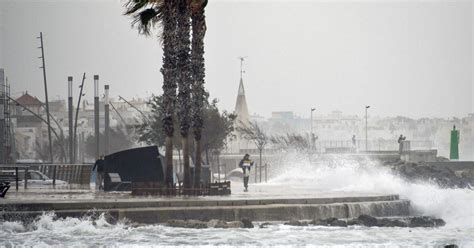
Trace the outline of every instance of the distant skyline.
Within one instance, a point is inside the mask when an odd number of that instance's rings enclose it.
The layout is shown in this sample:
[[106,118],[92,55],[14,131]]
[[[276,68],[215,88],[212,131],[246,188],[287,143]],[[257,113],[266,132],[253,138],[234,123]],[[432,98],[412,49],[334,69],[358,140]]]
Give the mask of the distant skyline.
[[[329,113],[333,110],[339,110],[346,114],[363,116],[365,105],[371,105],[370,114],[374,116],[443,117],[462,117],[474,112],[473,60],[474,56],[474,41],[473,20],[474,5],[472,1],[386,1],[380,2],[344,1],[215,1],[210,1],[206,11],[208,31],[206,37],[206,87],[212,98],[220,98],[220,108],[233,112],[238,89],[240,64],[237,56],[246,56],[244,81],[249,113],[269,117],[272,111],[293,111],[297,116],[308,117],[312,106],[317,108],[317,115]],[[44,99],[40,54],[37,36],[41,30],[44,36],[50,99],[65,98],[67,93],[67,76],[74,76],[74,97],[77,98],[82,73],[87,72],[86,99],[93,98],[93,74],[100,74],[101,91],[104,84],[110,84],[112,97],[144,97],[161,92],[162,77],[160,71],[162,55],[161,46],[155,37],[139,36],[137,30],[130,28],[130,18],[122,15],[124,1],[113,0],[91,1],[26,1],[0,0],[0,68],[4,68],[12,87],[12,95],[26,90],[40,99]]]

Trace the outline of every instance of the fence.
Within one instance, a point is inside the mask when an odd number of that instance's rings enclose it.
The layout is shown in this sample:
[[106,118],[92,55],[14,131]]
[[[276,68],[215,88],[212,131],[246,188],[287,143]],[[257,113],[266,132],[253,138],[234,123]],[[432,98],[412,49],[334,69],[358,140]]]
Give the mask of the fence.
[[[38,179],[43,176],[41,174],[45,175],[48,179],[42,178],[43,182],[40,186],[44,187],[49,186],[56,186],[58,180],[64,181],[66,184],[61,186],[72,188],[80,188],[89,189],[90,187],[92,168],[93,164],[56,164],[34,163],[24,163],[20,164],[0,165],[0,170],[4,171],[14,169],[17,176],[20,173],[24,173],[23,176],[18,177],[25,189],[30,185],[34,186],[35,179]],[[37,175],[36,171],[42,173]],[[19,167],[21,171],[17,171]]]
[[[68,184],[72,184],[89,185],[90,181],[93,164],[30,164],[30,170],[37,170],[41,172],[50,178],[54,180],[61,180],[67,182]],[[56,170],[53,169],[56,168]]]

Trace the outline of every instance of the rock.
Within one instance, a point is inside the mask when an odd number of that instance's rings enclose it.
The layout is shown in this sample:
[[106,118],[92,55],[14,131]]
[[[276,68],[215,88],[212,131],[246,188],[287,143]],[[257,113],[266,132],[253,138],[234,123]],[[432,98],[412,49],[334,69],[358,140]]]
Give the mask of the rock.
[[451,161],[449,159],[441,156],[437,156],[436,159],[437,162],[446,162]]
[[407,227],[407,223],[399,219],[395,219],[381,218],[383,219],[378,219],[377,226],[384,227]]
[[409,222],[408,226],[411,227],[436,227],[443,226],[446,224],[444,220],[425,216],[420,216],[422,217],[414,217],[409,220]]
[[357,225],[362,225],[360,221],[357,219],[350,219],[352,220],[348,220],[347,223],[348,226]]
[[114,225],[117,224],[118,221],[116,217],[113,216],[110,212],[106,212],[105,214],[104,212],[104,217],[107,223]]
[[434,219],[435,225],[436,227],[445,226],[446,224],[446,223],[443,219],[437,218]]
[[309,224],[319,226],[328,226],[328,222],[327,224],[326,220],[323,220],[319,219],[317,220],[313,220],[310,222],[309,223]]
[[373,226],[377,226],[377,220],[376,218],[369,215],[361,215],[356,219],[360,222],[359,223],[365,226],[371,227]]
[[207,228],[207,223],[202,221],[196,220],[191,220],[187,221],[187,222],[185,227],[188,228],[197,228],[195,229]]
[[[389,166],[391,167],[393,171],[401,176],[406,179],[412,181],[419,180],[430,181],[435,183],[442,187],[457,188],[468,188],[472,185],[474,185],[474,176],[457,172],[447,167],[432,165],[423,162],[417,163],[405,163],[391,162]],[[440,158],[437,160],[444,161],[444,158]]]
[[184,228],[185,226],[185,221],[183,220],[168,220],[167,223],[168,226],[175,227],[179,227]]
[[243,218],[241,221],[243,225],[243,228],[254,228],[254,225],[253,225],[251,220],[247,218]]
[[196,220],[170,220],[166,223],[170,226],[173,227],[190,228],[194,228],[199,229],[206,228],[208,227],[207,223],[202,221]]
[[207,227],[210,228],[227,228],[227,223],[225,221],[213,219],[207,222]]
[[230,221],[232,222],[227,222],[226,224],[227,228],[243,228],[244,226],[243,222],[239,221]]
[[259,225],[260,228],[266,228],[270,225],[272,225],[272,224],[268,222],[265,222]]
[[346,221],[342,220],[335,219],[335,220],[330,221],[332,222],[328,222],[329,226],[343,227],[347,227],[347,225]]
[[284,225],[297,226],[308,226],[308,222],[304,221],[292,220],[288,221],[290,222],[284,223]]
[[308,223],[310,224],[320,226],[334,226],[343,227],[347,227],[347,222],[343,220],[340,220],[336,218],[329,218],[327,219],[314,220]]
[[448,244],[450,245],[445,245],[444,248],[458,248],[458,246],[454,244]]

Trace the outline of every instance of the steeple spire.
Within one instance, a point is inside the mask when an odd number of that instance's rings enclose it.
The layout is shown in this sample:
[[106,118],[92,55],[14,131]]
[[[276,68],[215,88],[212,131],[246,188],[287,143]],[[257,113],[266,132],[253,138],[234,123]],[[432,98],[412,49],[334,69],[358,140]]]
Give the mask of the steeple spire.
[[237,98],[234,112],[237,116],[237,123],[248,123],[250,118],[249,119],[249,114],[247,105],[246,100],[244,87],[243,82],[243,75],[245,72],[243,69],[243,63],[246,57],[239,57],[240,63],[240,80]]
[[239,97],[241,95],[245,96],[245,92],[243,83],[243,79],[241,77],[240,82],[238,92]]
[[240,61],[240,78],[242,83],[243,75],[245,72],[243,69],[243,64],[244,60],[248,57],[246,56],[242,57],[238,57],[238,58]]

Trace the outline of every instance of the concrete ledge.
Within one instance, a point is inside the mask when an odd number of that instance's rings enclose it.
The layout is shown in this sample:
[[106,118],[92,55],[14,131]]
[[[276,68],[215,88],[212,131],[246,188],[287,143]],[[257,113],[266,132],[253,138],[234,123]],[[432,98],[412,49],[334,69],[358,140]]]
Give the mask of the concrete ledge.
[[[243,218],[248,218],[255,221],[285,221],[293,219],[324,219],[332,217],[339,218],[355,218],[362,214],[366,214],[379,217],[396,216],[408,216],[410,204],[408,200],[390,200],[388,201],[355,202],[320,204],[278,204],[256,205],[226,206],[203,206],[181,207],[150,207],[130,208],[108,209],[97,209],[93,212],[100,213],[108,213],[113,217],[117,219],[127,219],[135,222],[148,224],[165,222],[171,219],[190,219],[205,220],[216,219],[228,221],[240,220]],[[6,220],[28,220],[43,214],[43,211],[10,211],[0,214],[0,218]],[[91,210],[85,209],[77,209],[73,210],[54,210],[57,217],[79,217],[90,214]]]
[[0,202],[0,208],[6,211],[56,211],[61,210],[76,209],[80,210],[85,209],[111,209],[134,208],[148,208],[171,207],[194,207],[217,206],[236,206],[259,205],[282,204],[327,204],[334,203],[357,202],[386,201],[399,200],[399,195],[384,195],[380,196],[362,196],[311,198],[283,198],[261,199],[225,199],[215,200],[203,198],[201,199],[172,199],[166,198],[144,199],[134,199],[92,200],[56,201],[49,201],[37,202],[33,201],[27,202]]

